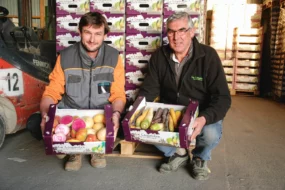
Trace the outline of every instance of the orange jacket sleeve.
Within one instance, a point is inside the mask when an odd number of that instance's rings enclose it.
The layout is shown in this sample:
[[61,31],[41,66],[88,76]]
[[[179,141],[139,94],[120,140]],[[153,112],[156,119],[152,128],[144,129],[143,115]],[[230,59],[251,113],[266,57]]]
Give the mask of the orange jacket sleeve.
[[65,80],[64,73],[61,66],[60,61],[60,55],[59,55],[56,62],[55,66],[52,72],[50,73],[49,78],[50,82],[46,87],[42,97],[46,97],[47,96],[51,97],[54,101],[56,103],[58,103],[59,100],[61,100],[63,93],[64,95],[65,89]]
[[114,82],[112,82],[111,87],[109,100],[111,103],[116,100],[121,100],[125,103],[126,103],[125,86],[125,73],[124,66],[122,60],[122,59],[119,55],[117,65],[114,70]]

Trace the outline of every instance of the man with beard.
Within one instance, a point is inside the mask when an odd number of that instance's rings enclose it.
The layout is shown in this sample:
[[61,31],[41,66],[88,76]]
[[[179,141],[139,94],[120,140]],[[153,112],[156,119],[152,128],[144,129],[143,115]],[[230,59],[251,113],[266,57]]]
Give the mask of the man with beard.
[[[117,50],[107,45],[103,42],[106,37],[109,30],[108,24],[106,20],[100,13],[94,12],[89,12],[82,16],[79,23],[79,32],[81,37],[81,41],[61,51],[58,57],[54,68],[49,77],[50,81],[43,94],[40,106],[41,118],[41,131],[44,132],[46,117],[50,104],[58,104],[58,108],[91,109],[103,109],[105,104],[112,103],[113,113],[112,119],[114,124],[115,137],[117,135],[120,116],[124,108],[126,100],[124,88],[125,80],[124,66]],[[69,155],[69,158],[65,165],[65,170],[70,171],[76,171],[80,169],[82,164],[82,155]],[[104,168],[106,165],[106,161],[103,155],[92,154],[91,157],[91,165],[96,168]]]

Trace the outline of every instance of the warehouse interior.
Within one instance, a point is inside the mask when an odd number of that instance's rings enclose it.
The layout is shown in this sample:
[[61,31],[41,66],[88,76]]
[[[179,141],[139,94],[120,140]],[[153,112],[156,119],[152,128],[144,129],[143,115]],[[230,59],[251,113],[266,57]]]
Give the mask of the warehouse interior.
[[[5,171],[0,174],[0,189],[79,189],[175,189],[247,189],[266,190],[285,189],[285,166],[283,162],[285,156],[282,146],[285,142],[284,114],[285,110],[285,42],[284,38],[285,18],[285,0],[158,0],[150,1],[112,0],[108,1],[88,0],[0,0],[0,88],[0,167]],[[45,142],[34,139],[26,129],[27,121],[32,114],[39,111],[39,104],[44,90],[49,81],[49,75],[53,69],[60,51],[79,41],[78,24],[80,17],[88,11],[96,11],[104,14],[110,28],[105,43],[118,50],[123,61],[125,70],[126,112],[133,106],[145,75],[148,60],[156,49],[168,43],[166,27],[166,20],[174,12],[185,11],[190,14],[196,30],[195,35],[198,41],[215,49],[223,67],[232,101],[231,107],[223,121],[223,131],[222,140],[212,154],[212,160],[207,164],[211,170],[210,179],[206,181],[196,181],[189,176],[188,164],[185,169],[181,169],[170,175],[164,175],[156,171],[163,155],[151,145],[124,141],[124,132],[122,125],[113,152],[107,156],[108,167],[104,170],[90,169],[88,156],[83,158],[83,168],[78,172],[68,173],[64,171],[63,161],[47,153]],[[149,28],[141,27],[143,22],[148,23]],[[20,83],[14,78],[9,78],[10,74],[19,78]],[[144,42],[144,46],[136,46],[137,42]],[[137,2],[144,5],[135,9]],[[7,109],[10,114],[7,118]],[[9,63],[15,62],[10,67]],[[148,9],[142,8],[147,5]],[[109,5],[104,7],[104,3]],[[7,70],[13,68],[11,72]]]

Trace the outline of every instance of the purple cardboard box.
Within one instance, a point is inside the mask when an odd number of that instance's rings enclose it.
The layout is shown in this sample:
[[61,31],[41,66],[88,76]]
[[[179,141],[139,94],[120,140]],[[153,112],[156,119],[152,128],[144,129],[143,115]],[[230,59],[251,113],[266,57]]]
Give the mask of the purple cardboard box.
[[135,71],[130,71],[126,70],[125,77],[125,87],[132,88],[136,88],[140,86],[141,86],[144,80],[145,74],[142,70],[139,69]]
[[152,33],[156,33],[160,34],[162,31],[162,15],[148,15],[144,13],[145,14],[127,15],[126,20],[126,29],[128,33],[137,33],[141,32]]
[[[93,153],[101,154],[112,153],[114,146],[114,133],[113,124],[111,120],[112,114],[112,105],[105,105],[104,110],[93,110],[61,109],[57,109],[57,106],[55,104],[51,104],[49,109],[48,116],[45,129],[43,136],[45,146],[45,150],[47,155],[60,154],[95,154]],[[86,116],[94,117],[96,114],[100,114],[104,113],[106,122],[106,141],[84,142],[53,142],[53,123],[56,115],[61,116],[68,115],[81,117]]]
[[160,15],[162,14],[162,10],[163,4],[162,0],[127,0],[126,10],[126,14],[142,14],[140,13],[153,14]]
[[110,32],[117,33],[124,33],[125,31],[125,15],[123,14],[112,14],[104,13],[103,15],[106,19],[108,23],[109,29],[110,27]]
[[154,34],[136,33],[127,33],[126,36],[126,51],[139,51],[154,52],[157,48],[161,46],[161,34]]
[[164,15],[170,15],[176,12],[182,12],[180,11],[187,12],[190,14],[199,14],[203,12],[204,8],[204,0],[168,0],[164,0]]
[[91,8],[90,8],[92,12],[96,11],[102,13],[125,14],[125,0],[91,0],[90,3]]
[[72,45],[77,42],[80,41],[80,37],[78,33],[70,32],[68,33],[57,33],[56,36],[56,50],[58,51],[63,49],[71,45]]
[[125,34],[123,33],[109,33],[108,32],[107,37],[104,41],[104,42],[112,47],[113,47],[119,51],[125,51]]
[[[149,144],[157,144],[161,145],[178,147],[185,148],[189,148],[190,144],[189,138],[193,131],[192,126],[196,117],[198,116],[198,101],[189,101],[189,105],[187,107],[178,105],[165,104],[161,103],[146,102],[145,97],[138,97],[134,103],[131,110],[126,115],[122,122],[125,140],[133,142],[137,142]],[[160,131],[156,131],[148,129],[144,130],[135,127],[133,123],[134,114],[139,113],[142,109],[146,109],[151,107],[155,112],[159,108],[169,108],[167,109],[173,108],[176,112],[176,110],[180,110],[184,112],[183,117],[180,122],[178,126],[178,132]]]
[[71,15],[57,15],[56,22],[56,31],[59,32],[78,32],[78,26],[81,16],[79,15],[69,14]]
[[126,87],[125,90],[127,99],[132,102],[134,102],[135,101],[139,91],[139,88],[134,88]]
[[151,56],[151,53],[141,51],[139,52],[126,52],[126,69],[132,71],[130,70],[134,71],[139,69],[143,69],[146,68],[148,63]]
[[59,14],[64,14],[66,15],[72,13],[80,15],[82,15],[90,11],[90,5],[89,0],[56,0],[56,13]]

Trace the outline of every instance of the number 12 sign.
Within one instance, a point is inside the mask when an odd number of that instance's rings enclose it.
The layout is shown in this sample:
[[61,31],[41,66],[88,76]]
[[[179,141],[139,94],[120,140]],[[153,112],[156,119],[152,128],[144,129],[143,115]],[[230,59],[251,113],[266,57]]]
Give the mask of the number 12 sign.
[[19,70],[15,68],[10,68],[12,69],[1,69],[0,72],[0,91],[2,91],[3,92],[5,96],[18,96],[23,95],[23,90],[24,92],[23,85],[23,79],[22,72]]

